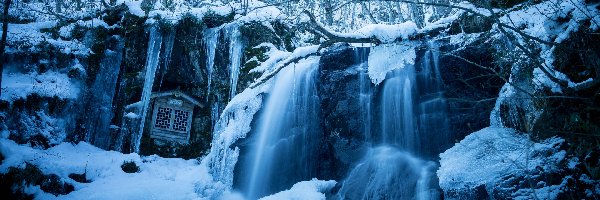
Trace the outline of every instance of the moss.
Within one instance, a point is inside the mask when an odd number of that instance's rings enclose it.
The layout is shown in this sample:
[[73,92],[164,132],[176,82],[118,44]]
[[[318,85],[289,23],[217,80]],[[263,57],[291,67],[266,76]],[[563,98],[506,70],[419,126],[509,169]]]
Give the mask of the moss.
[[283,44],[287,51],[291,52],[294,50],[293,39],[295,36],[295,32],[289,27],[286,24],[279,21],[276,21],[272,23],[273,29],[274,29],[276,34],[282,39]]
[[45,192],[50,193],[56,196],[69,194],[70,192],[74,191],[74,186],[70,184],[62,182],[58,176],[54,174],[49,175],[45,177],[41,184],[40,183],[40,188]]
[[135,173],[140,172],[140,168],[138,167],[134,161],[124,161],[122,165],[121,164],[121,168],[124,172],[129,173]]
[[162,35],[166,35],[173,31],[175,27],[175,25],[169,20],[163,19],[159,17],[159,18],[155,19],[157,20],[159,29],[162,34]]
[[42,149],[46,149],[50,148],[50,143],[49,141],[44,135],[40,134],[36,134],[30,137],[29,137],[28,141],[29,145],[33,147],[37,147]]
[[488,18],[483,17],[475,15],[471,15],[466,13],[460,16],[459,19],[453,22],[452,23],[449,30],[449,34],[453,35],[460,33],[475,33],[486,32],[491,30],[494,21]]
[[94,38],[91,50],[94,54],[90,54],[87,58],[87,64],[86,68],[87,76],[86,83],[91,84],[95,80],[96,76],[99,71],[101,62],[104,57],[104,53],[106,49],[106,41],[108,37],[108,30],[103,27],[99,27],[93,30]]
[[107,9],[108,12],[104,15],[103,14],[102,20],[108,24],[106,25],[112,26],[120,22],[123,17],[125,9],[126,11],[127,9],[127,7],[121,6],[117,7],[113,7],[118,9]]
[[62,182],[58,176],[54,174],[44,175],[40,169],[34,165],[27,162],[25,168],[10,167],[7,173],[4,174],[0,174],[0,192],[3,197],[11,197],[8,199],[33,199],[33,195],[25,195],[24,190],[25,186],[32,185],[39,185],[41,189],[45,192],[57,195],[64,195],[74,191],[74,187],[67,183]]
[[24,106],[33,111],[37,111],[41,110],[46,106],[45,103],[44,99],[38,94],[36,93],[32,93],[27,96],[25,102],[24,101]]
[[247,45],[246,46],[254,47],[262,43],[271,43],[277,45],[281,44],[282,42],[275,32],[270,31],[272,30],[257,22],[251,22],[240,27],[241,34],[245,37]]
[[220,15],[211,10],[210,10],[203,16],[202,21],[208,28],[212,28],[220,26],[226,23],[232,22],[234,20],[235,12],[232,12],[226,15]]

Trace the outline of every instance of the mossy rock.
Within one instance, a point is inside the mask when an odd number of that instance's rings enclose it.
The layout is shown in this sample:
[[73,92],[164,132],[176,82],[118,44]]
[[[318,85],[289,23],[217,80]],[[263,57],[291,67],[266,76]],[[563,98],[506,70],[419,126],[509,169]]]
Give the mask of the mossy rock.
[[281,39],[277,36],[275,32],[271,31],[271,29],[258,22],[251,22],[240,26],[240,31],[246,41],[246,45],[249,47],[254,47],[262,43],[271,43],[277,46],[282,43]]
[[462,33],[476,33],[485,32],[491,30],[492,26],[494,22],[491,19],[484,17],[468,13],[463,13],[465,14],[460,15],[459,19],[452,22],[448,33],[451,35]]
[[207,28],[214,28],[233,21],[234,20],[235,12],[232,12],[226,15],[220,15],[213,11],[209,11],[203,16],[202,21],[205,25],[206,23]]
[[596,41],[600,41],[600,31],[596,31],[595,33],[590,33],[590,31],[582,27],[580,30],[571,34],[568,38],[555,48],[553,52],[555,68],[566,75],[573,82],[577,83],[585,81],[591,78],[594,79],[600,77],[595,77],[599,74],[600,66],[600,44]]

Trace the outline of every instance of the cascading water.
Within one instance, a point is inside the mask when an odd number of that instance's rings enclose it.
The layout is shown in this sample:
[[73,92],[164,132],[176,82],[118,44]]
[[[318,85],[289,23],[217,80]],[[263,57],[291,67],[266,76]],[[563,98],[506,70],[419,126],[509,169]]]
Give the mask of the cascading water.
[[392,78],[387,79],[384,84],[383,89],[382,108],[381,113],[382,117],[381,124],[382,129],[381,136],[381,144],[395,145],[403,150],[413,152],[417,152],[420,144],[420,139],[415,127],[415,114],[413,110],[414,101],[413,97],[415,76],[414,67],[410,66],[406,66],[404,69],[392,72]]
[[372,92],[371,81],[368,74],[368,67],[367,62],[368,58],[369,48],[365,47],[355,47],[354,51],[355,53],[355,57],[359,66],[359,82],[360,86],[359,103],[360,103],[363,134],[366,142],[371,142],[371,128],[372,116],[371,112],[372,98]]
[[[407,64],[388,73],[381,91],[380,133],[373,135],[372,141],[366,140],[366,144],[375,144],[368,151],[364,158],[354,167],[343,182],[337,197],[341,199],[439,199],[439,194],[436,188],[434,178],[435,162],[422,160],[422,157],[435,153],[439,153],[437,148],[430,149],[432,144],[439,145],[441,140],[447,142],[445,117],[445,108],[440,85],[441,81],[437,59],[435,46],[430,45],[430,49],[424,53],[421,73],[417,73],[415,66]],[[361,86],[361,104],[363,104],[362,96],[365,90]],[[435,94],[435,99],[429,96],[421,94]],[[439,133],[443,133],[436,138]]]
[[162,36],[160,32],[157,27],[152,27],[150,30],[150,34],[144,76],[144,82],[140,104],[138,105],[139,127],[132,140],[133,142],[134,152],[139,152],[140,145],[143,132],[144,128],[144,123],[150,102],[150,98],[155,77],[157,67],[159,63],[160,53],[162,42]]
[[250,138],[252,142],[248,155],[242,161],[240,188],[246,195],[248,199],[254,199],[286,189],[298,181],[308,180],[316,176],[316,158],[318,150],[318,143],[320,136],[318,130],[318,119],[319,105],[315,82],[318,65],[318,58],[312,57],[293,66],[288,66],[279,73],[267,100],[264,110],[261,115],[257,132]]
[[94,82],[89,91],[90,98],[89,103],[86,109],[88,111],[84,125],[86,131],[87,131],[85,140],[100,148],[107,149],[111,149],[110,125],[113,115],[112,109],[116,86],[122,58],[122,53],[124,44],[121,38],[115,37],[117,41],[116,47],[112,50],[108,49],[105,52],[105,56],[101,62],[99,71]]
[[419,84],[418,117],[419,125],[418,129],[422,138],[427,138],[427,148],[423,147],[421,149],[422,156],[432,157],[436,156],[445,149],[450,139],[448,128],[447,115],[447,104],[443,96],[442,81],[439,65],[439,51],[435,42],[428,42],[428,48],[423,58],[423,62],[421,71],[418,75]]

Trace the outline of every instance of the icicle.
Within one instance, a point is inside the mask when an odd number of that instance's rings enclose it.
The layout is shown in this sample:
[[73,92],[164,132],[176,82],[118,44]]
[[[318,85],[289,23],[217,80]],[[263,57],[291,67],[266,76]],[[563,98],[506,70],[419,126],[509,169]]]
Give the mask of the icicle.
[[159,86],[159,89],[162,85],[162,84],[164,76],[168,69],[168,65],[170,64],[171,56],[174,43],[175,35],[174,31],[172,29],[167,36],[166,38],[165,45],[162,70]]
[[162,36],[157,27],[152,27],[150,33],[150,37],[148,47],[146,65],[145,70],[144,83],[142,92],[140,112],[140,122],[138,134],[134,136],[134,152],[139,152],[140,145],[142,136],[144,130],[144,126],[147,112],[149,106],[152,89],[154,82],[157,67],[159,62],[161,45],[162,45]]
[[214,70],[214,63],[215,53],[220,31],[220,28],[212,28],[210,29],[206,29],[204,32],[204,43],[206,50],[207,53],[206,64],[208,80],[207,86],[206,101],[208,102],[211,90],[212,79],[212,75]]
[[215,127],[219,119],[219,102],[216,100],[215,100],[211,108],[211,124],[212,130],[210,131],[214,131],[215,129]]
[[229,67],[230,75],[230,100],[236,95],[237,91],[237,86],[241,61],[243,53],[243,45],[241,39],[241,34],[239,30],[239,26],[236,24],[231,24],[225,27],[226,34],[230,42],[229,47],[229,59],[230,63]]

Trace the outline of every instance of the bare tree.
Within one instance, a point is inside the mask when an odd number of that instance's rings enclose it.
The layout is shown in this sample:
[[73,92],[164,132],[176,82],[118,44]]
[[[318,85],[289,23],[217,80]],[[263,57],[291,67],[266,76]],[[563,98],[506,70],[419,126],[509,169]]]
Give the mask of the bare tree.
[[4,0],[3,8],[3,15],[2,34],[0,42],[0,90],[0,94],[1,96],[1,92],[2,84],[1,86],[2,80],[2,76],[3,66],[6,61],[5,50],[8,29],[9,13],[9,8],[12,2],[12,0]]

